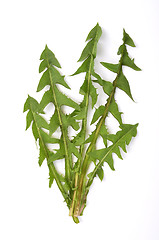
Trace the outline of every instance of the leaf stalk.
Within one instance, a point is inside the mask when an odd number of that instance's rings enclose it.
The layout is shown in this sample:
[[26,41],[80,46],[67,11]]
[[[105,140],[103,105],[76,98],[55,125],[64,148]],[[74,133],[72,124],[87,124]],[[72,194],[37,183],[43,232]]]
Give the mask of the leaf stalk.
[[[123,51],[119,62],[119,67],[117,75],[114,81],[113,82],[113,89],[109,97],[105,106],[105,110],[103,115],[99,121],[99,123],[96,128],[94,137],[87,150],[86,153],[82,166],[81,175],[79,180],[78,195],[78,201],[76,201],[74,212],[74,216],[76,217],[79,216],[80,213],[84,203],[85,202],[81,201],[83,190],[83,188],[87,190],[86,191],[83,195],[84,200],[86,200],[86,196],[88,193],[88,186],[90,185],[91,181],[88,181],[88,182],[87,186],[83,186],[84,180],[84,179],[86,176],[90,163],[91,163],[89,154],[92,150],[95,145],[99,135],[100,130],[103,124],[104,123],[109,111],[109,107],[114,97],[117,83],[117,81],[122,70],[122,61],[124,53]],[[100,164],[99,165],[100,167]]]

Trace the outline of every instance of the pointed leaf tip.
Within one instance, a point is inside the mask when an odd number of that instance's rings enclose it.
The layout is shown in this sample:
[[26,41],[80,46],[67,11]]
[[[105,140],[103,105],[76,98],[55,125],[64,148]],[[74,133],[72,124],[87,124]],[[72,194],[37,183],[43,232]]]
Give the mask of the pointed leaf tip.
[[123,65],[127,66],[137,71],[141,71],[141,69],[134,63],[134,59],[132,59],[129,57],[127,51],[124,55],[123,60]]
[[133,97],[132,96],[129,83],[127,79],[123,73],[122,70],[121,72],[118,79],[117,83],[117,87],[123,91],[134,101]]
[[86,39],[86,41],[90,40],[91,39],[96,38],[97,42],[98,41],[102,34],[102,30],[98,23],[97,23],[95,27],[90,31]]
[[119,68],[119,64],[115,64],[103,62],[100,62],[102,65],[111,71],[115,73],[118,73]]
[[133,40],[132,39],[126,32],[124,28],[123,31],[123,39],[124,43],[132,47],[136,47]]
[[[88,72],[91,60],[91,56],[89,56],[82,64],[77,70],[74,74],[70,75],[73,76],[83,72]],[[92,72],[93,70],[93,65],[91,70]]]
[[84,60],[91,55],[93,55],[95,59],[96,55],[97,45],[97,42],[94,40],[96,39],[93,39],[89,41],[86,46],[83,50],[81,55],[78,61],[79,62]]
[[24,104],[23,111],[24,112],[28,110],[30,106],[29,99],[30,97],[29,94]]
[[46,44],[45,48],[40,57],[40,60],[43,60],[41,64],[43,65],[41,66],[40,64],[39,71],[39,72],[43,71],[47,66],[48,68],[50,64],[51,65],[55,66],[59,68],[61,68],[61,66],[56,57],[55,58],[55,54],[49,49],[47,45]]

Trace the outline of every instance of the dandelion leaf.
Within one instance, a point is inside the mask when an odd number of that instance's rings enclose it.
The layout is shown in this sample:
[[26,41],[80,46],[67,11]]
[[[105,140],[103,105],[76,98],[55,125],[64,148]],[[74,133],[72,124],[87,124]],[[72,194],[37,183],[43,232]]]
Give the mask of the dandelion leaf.
[[126,32],[124,28],[123,31],[123,42],[128,45],[132,47],[135,47],[134,41],[132,39]]
[[53,52],[49,49],[47,45],[46,44],[45,48],[40,57],[40,60],[43,60],[40,65],[39,70],[40,73],[50,66],[51,65],[55,66],[59,68],[61,68],[61,67]]
[[123,113],[119,112],[118,106],[115,100],[113,98],[112,100],[109,107],[109,111],[116,119],[119,123],[120,125],[122,122],[121,114]]
[[113,144],[107,148],[96,150],[92,152],[89,153],[91,157],[92,157],[99,160],[99,167],[104,161],[107,162],[111,169],[114,170],[114,166],[112,154],[115,153],[116,153],[119,158],[121,158],[120,148],[124,151],[126,152],[126,145],[128,145],[133,137],[135,137],[137,133],[137,128],[138,124],[133,125],[127,124],[123,124],[120,126],[121,130],[122,131],[118,131],[115,136],[112,134],[107,136],[108,140],[112,142]]
[[119,76],[119,78],[117,82],[117,87],[123,91],[134,101],[132,96],[129,83],[122,71],[121,72]]
[[52,185],[54,180],[54,176],[52,171],[51,170],[50,165],[48,165],[49,169],[49,187],[50,189]]
[[95,111],[92,119],[91,124],[95,123],[99,118],[100,117],[104,114],[105,108],[106,107],[102,105],[98,107]]
[[115,73],[118,73],[119,68],[119,64],[115,64],[103,62],[101,62],[102,65],[111,71]]

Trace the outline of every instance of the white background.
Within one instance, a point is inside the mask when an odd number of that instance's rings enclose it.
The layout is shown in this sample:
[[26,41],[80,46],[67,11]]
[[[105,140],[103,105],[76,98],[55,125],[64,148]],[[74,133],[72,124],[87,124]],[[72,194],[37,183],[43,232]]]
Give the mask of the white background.
[[[70,0],[64,1],[60,0],[56,1],[52,0],[38,1],[33,0],[23,1],[11,1],[7,0],[0,3],[0,103],[1,113],[0,124],[1,128],[0,135],[1,145],[0,157],[0,239],[4,240],[17,239],[15,240],[70,239],[144,240],[159,240],[159,234],[159,113],[159,99],[158,95],[159,87],[159,0],[136,0],[130,1],[122,0],[118,1],[114,0],[108,1],[100,0],[96,1],[84,0],[76,1]],[[124,161],[115,158],[115,172],[111,171],[105,164],[105,177],[103,183],[96,179],[88,197],[88,203],[80,224],[76,225],[68,215],[68,210],[55,183],[51,189],[48,188],[48,171],[45,162],[40,169],[38,163],[38,152],[30,129],[25,133],[25,114],[23,114],[23,105],[28,94],[36,96],[36,88],[40,77],[38,73],[39,57],[46,43],[55,54],[62,66],[62,73],[67,76],[73,73],[79,66],[77,61],[84,46],[86,37],[89,31],[99,22],[103,32],[98,49],[98,61],[104,61],[117,63],[118,58],[116,54],[118,47],[121,43],[123,27],[135,41],[137,48],[130,50],[131,56],[135,58],[136,63],[143,71],[137,72],[130,69],[127,72],[127,77],[130,83],[132,92],[136,103],[132,102],[124,93],[117,93],[120,110],[124,112],[124,122],[133,124],[139,121],[138,136],[133,141],[124,157]],[[75,97],[78,93],[78,88],[82,82],[82,75],[75,78],[66,77],[67,81],[72,87]],[[103,76],[109,80],[110,73],[101,67]]]

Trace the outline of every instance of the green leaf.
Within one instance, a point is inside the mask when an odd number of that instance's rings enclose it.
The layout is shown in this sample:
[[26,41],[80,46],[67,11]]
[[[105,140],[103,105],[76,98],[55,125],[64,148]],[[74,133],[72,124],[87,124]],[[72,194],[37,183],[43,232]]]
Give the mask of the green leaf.
[[93,56],[93,60],[96,56],[97,48],[97,44],[102,33],[101,27],[100,27],[98,23],[97,24],[90,32],[87,37],[86,41],[90,40],[87,44],[82,53],[78,61],[84,61],[80,67],[78,69],[72,76],[80,73],[85,72],[87,73],[89,70],[91,64],[91,74],[93,71],[93,65],[95,65],[91,63],[93,63],[91,60],[91,56]]
[[[40,138],[42,137],[45,143],[59,143],[59,139],[53,138],[50,137],[47,133],[42,130],[43,129],[49,130],[49,125],[45,119],[40,115],[39,114],[38,110],[41,109],[40,104],[33,98],[29,96],[28,96],[27,100],[26,100],[24,108],[25,110],[29,110],[27,116],[26,115],[27,128],[26,128],[27,130],[30,126],[32,121],[32,129],[33,135],[36,141]],[[40,111],[41,113],[41,110]],[[40,145],[40,142],[39,143]]]
[[24,112],[31,109],[33,113],[34,112],[38,112],[43,114],[44,113],[41,109],[40,105],[35,99],[28,95],[28,99],[27,97],[25,104],[24,105],[23,113]]
[[[91,56],[89,56],[82,64],[77,70],[75,73],[70,76],[73,76],[83,72],[88,72],[89,70],[91,60]],[[91,72],[93,71],[93,67],[92,65]]]
[[92,124],[96,122],[99,118],[100,117],[104,114],[105,108],[105,106],[101,105],[100,107],[95,110],[91,123]]
[[[30,110],[30,98],[31,98],[28,94],[28,97],[25,102],[24,105],[23,112],[28,111],[26,110]],[[37,106],[38,109],[38,104],[36,100]]]
[[95,104],[96,104],[98,95],[97,92],[96,88],[93,86],[92,82],[90,82],[90,94],[92,101],[92,110]]
[[62,76],[59,72],[55,67],[51,66],[49,69],[49,71],[51,76],[50,83],[52,80],[54,84],[59,84],[69,89],[70,89],[70,88],[66,82],[65,83],[64,77],[66,76]]
[[33,115],[31,111],[32,110],[29,110],[26,117],[26,130],[30,127],[31,123],[33,120]]
[[94,178],[97,174],[99,178],[101,181],[102,181],[104,177],[104,172],[101,166],[100,168],[97,169],[99,170],[97,170],[95,175],[93,176],[93,172],[91,172],[86,176],[90,179],[93,177]]
[[109,112],[116,118],[120,125],[122,122],[121,114],[123,113],[119,112],[117,103],[116,103],[114,99],[113,99],[110,104],[109,108]]
[[78,134],[74,137],[72,141],[75,145],[76,146],[80,146],[85,142],[85,138],[84,135],[85,137],[83,129],[83,127]]
[[39,73],[43,72],[48,66],[48,64],[47,60],[43,60],[40,64],[39,69]]
[[84,82],[81,87],[80,89],[80,93],[84,95],[84,97],[82,102],[80,105],[82,111],[83,109],[83,113],[79,115],[82,116],[82,126],[81,130],[73,140],[76,146],[80,146],[80,151],[83,152],[84,150],[84,144],[86,136],[87,121],[88,109],[90,97],[91,97],[92,103],[92,108],[93,108],[97,101],[97,97],[98,95],[96,89],[92,83],[92,82],[91,78],[94,72],[94,60],[96,56],[97,48],[97,44],[102,32],[101,27],[100,29],[99,24],[97,24],[90,32],[87,37],[86,41],[90,40],[82,52],[79,61],[84,61],[82,64],[73,75],[74,75],[85,72],[86,73]]
[[[104,161],[108,163],[109,167],[113,170],[115,170],[114,168],[114,164],[112,156],[113,151],[112,153],[111,149],[112,151],[111,147],[106,148],[93,151],[89,153],[90,156],[95,159],[99,159],[101,161],[99,162],[103,164]],[[97,168],[96,171],[99,169],[96,167]],[[98,166],[101,167],[101,166],[102,165]]]
[[37,140],[39,137],[38,130],[35,122],[33,122],[32,127],[32,129],[33,135],[36,141],[37,141]]
[[125,50],[126,52],[126,47],[124,43],[119,47],[117,54],[120,55],[124,53]]
[[103,90],[109,97],[113,89],[113,84],[111,82],[103,80],[102,82]]
[[44,142],[47,143],[52,143],[53,144],[60,143],[60,139],[52,137],[42,130],[41,129],[39,130],[41,137],[42,137]]
[[40,103],[40,107],[41,109],[45,109],[45,108],[48,104],[52,102],[54,105],[54,99],[53,98],[51,89],[47,91],[46,91],[43,96]]
[[95,40],[94,39],[88,42],[88,43],[82,52],[82,53],[78,61],[79,62],[84,60],[89,56],[92,54],[93,54],[95,58],[96,56],[96,50],[97,49],[93,50],[95,44]]
[[85,141],[84,143],[86,144],[92,142],[93,138],[94,140],[95,131],[93,131]]
[[39,163],[38,161],[39,165],[40,166],[41,166],[46,157],[46,154],[42,144],[42,141],[39,141],[40,150],[39,153]]
[[79,93],[83,95],[85,95],[87,91],[88,85],[88,81],[87,77],[86,77],[81,87],[80,86],[80,90]]
[[84,60],[91,55],[93,55],[93,59],[94,58],[96,57],[97,47],[97,43],[102,33],[102,31],[98,23],[90,32],[88,35],[87,39],[85,40],[87,41],[91,39],[92,40],[88,42],[86,46],[82,52],[82,53],[79,60],[77,61],[82,61]]
[[102,65],[111,71],[115,73],[118,73],[119,68],[119,64],[114,64],[103,62],[101,62]]
[[128,45],[132,47],[135,47],[135,45],[132,39],[125,31],[125,29],[123,29],[123,42]]
[[49,70],[47,69],[43,74],[41,78],[37,88],[37,92],[41,91],[44,87],[50,84],[49,74]]
[[[104,123],[101,125],[101,127],[99,133],[99,134],[103,139],[103,141],[106,147],[107,147],[107,140],[108,132],[106,127]],[[97,130],[94,130],[85,141],[84,143],[86,144],[87,143],[92,142],[92,141],[94,138],[96,131]],[[98,122],[97,124],[97,128],[98,126],[100,122]]]
[[49,156],[48,163],[49,165],[52,161],[53,162],[57,160],[63,159],[65,157],[65,153],[64,149],[59,148],[61,149],[57,150],[57,151],[54,155],[53,153]]
[[78,131],[80,127],[78,122],[75,120],[78,118],[73,118],[70,113],[69,115],[65,115],[67,124],[67,126],[71,126],[75,131]]
[[86,177],[91,178],[93,173],[91,172],[86,175],[88,176]]
[[122,71],[121,71],[119,76],[118,79],[117,83],[117,87],[122,90],[134,101],[133,97],[132,96],[128,80],[127,80]]
[[70,154],[74,154],[74,156],[75,156],[79,159],[81,159],[81,156],[78,150],[75,146],[75,144],[70,141],[68,141],[68,147]]
[[48,164],[49,170],[49,187],[50,189],[52,185],[54,180],[54,176],[52,171],[51,170],[50,166]]
[[74,117],[75,119],[80,120],[84,119],[86,114],[86,110],[84,106],[82,109],[82,106],[80,111],[77,111],[77,113]]
[[86,40],[87,41],[91,39],[96,38],[97,40],[98,41],[101,36],[102,32],[102,30],[98,23],[97,24],[89,33]]
[[65,157],[65,152],[63,139],[61,138],[59,142],[60,148],[55,152],[57,153],[52,153],[49,155],[48,164],[49,164],[54,161],[62,159]]
[[53,65],[59,68],[61,68],[61,67],[53,52],[46,46],[48,45],[46,45],[44,50],[41,55],[40,60],[43,60],[43,63],[41,63],[39,68],[39,72],[41,72],[47,68],[51,65]]
[[114,143],[119,143],[121,148],[122,148],[125,153],[126,151],[126,145],[129,145],[130,141],[131,141],[132,137],[135,137],[137,133],[137,130],[138,124],[133,125],[129,124],[121,124],[120,127],[122,130],[118,132],[117,133],[116,135],[112,134],[108,135],[108,140],[113,142]]
[[131,68],[137,71],[141,71],[141,69],[135,65],[134,60],[135,59],[131,59],[128,55],[127,50],[124,54],[124,55],[123,59],[122,64]]
[[[32,121],[32,129],[33,135],[36,141],[39,139],[39,165],[41,166],[44,160],[47,159],[48,162],[50,151],[47,146],[47,143],[60,143],[60,139],[53,138],[43,131],[43,128],[47,128],[48,130],[48,123],[42,117],[42,116],[38,114],[41,113],[41,109],[40,105],[35,99],[28,96],[28,97],[24,105],[24,111],[28,110],[31,111],[33,118],[28,117],[28,126],[30,126]],[[50,162],[49,168],[50,176],[49,187],[51,187],[54,177],[56,180],[56,182],[64,198],[68,205],[69,205],[68,195],[65,191],[65,189],[61,183],[58,177],[58,175],[55,167],[52,162],[51,164]],[[39,109],[39,113],[38,111]]]
[[96,82],[102,86],[102,81],[103,81],[99,74],[98,74],[94,72],[93,71],[92,76],[93,76],[98,80],[93,80],[93,82]]
[[63,185],[63,186],[65,190],[65,192],[69,192],[70,190],[69,184],[68,184],[66,180],[64,184]]
[[[39,162],[40,167],[46,159],[49,170],[49,187],[51,187],[55,178],[55,180],[70,210],[70,214],[76,223],[78,222],[77,215],[81,215],[86,205],[86,199],[89,189],[96,175],[102,182],[104,175],[103,167],[105,161],[107,162],[111,169],[115,171],[113,158],[115,153],[122,160],[122,150],[126,153],[126,147],[130,142],[132,138],[136,136],[138,124],[134,125],[126,124],[122,124],[121,112],[119,112],[118,106],[115,100],[115,95],[117,87],[123,91],[133,100],[128,80],[126,78],[123,73],[123,66],[127,66],[137,71],[142,70],[135,65],[134,60],[129,57],[127,50],[127,45],[135,48],[135,44],[128,34],[123,29],[123,44],[119,47],[118,52],[120,59],[118,64],[100,62],[104,67],[117,74],[113,82],[104,81],[94,70],[94,61],[96,57],[97,48],[97,44],[102,32],[98,23],[89,33],[86,40],[87,42],[79,59],[82,63],[74,74],[85,73],[85,79],[80,89],[80,93],[84,95],[81,103],[76,103],[62,92],[59,85],[70,89],[59,69],[61,67],[53,52],[46,46],[40,57],[41,61],[38,72],[42,73],[37,89],[38,92],[45,88],[45,92],[41,100],[40,104],[33,98],[29,96],[24,105],[24,112],[28,111],[26,117],[26,129],[32,126],[33,135],[39,146]],[[88,130],[90,117],[89,113],[90,99],[92,102],[92,108],[96,105],[98,95],[95,83],[100,85],[107,96],[106,102],[95,110],[91,123],[95,125],[95,129],[89,134]],[[120,125],[120,130],[115,134],[109,134],[106,125],[106,118],[110,112],[116,118]],[[43,116],[45,107],[50,103],[53,104],[54,112],[50,119],[49,124]],[[54,161],[64,160],[65,164],[65,175],[63,175],[56,170]],[[101,137],[105,147],[96,151],[98,141]],[[94,165],[94,170],[87,175],[90,165],[93,161]],[[67,106],[73,109],[70,114],[64,113],[67,109],[62,106]],[[71,128],[78,132],[73,139]],[[61,137],[55,137],[56,135]]]
[[113,84],[110,82],[102,79],[98,74],[94,73],[93,76],[98,80],[93,80],[93,82],[97,83],[103,87],[103,90],[109,97],[113,89]]
[[48,130],[49,130],[49,125],[45,119],[44,120],[44,116],[43,118],[42,116],[38,114],[34,114],[34,119],[37,123],[37,124],[40,128],[44,128]]
[[65,105],[73,108],[77,110],[80,110],[80,108],[79,104],[78,104],[71,99],[66,96],[66,95],[59,91],[60,90],[56,87],[54,88],[55,94],[57,99],[56,99],[58,103],[59,106]]
[[137,133],[137,128],[138,124],[134,125],[126,124],[122,124],[120,127],[122,130],[116,133],[116,135],[110,134],[112,135],[108,135],[108,140],[112,141],[113,144],[107,148],[102,149],[93,151],[89,153],[90,156],[96,159],[99,159],[99,163],[97,166],[95,171],[97,171],[99,166],[100,167],[103,163],[104,161],[107,162],[111,169],[114,170],[114,165],[112,155],[112,153],[116,153],[119,158],[123,158],[121,157],[120,148],[122,148],[126,153],[126,145],[128,145],[133,137],[135,137]]
[[[64,80],[64,76],[61,76],[61,75],[57,69],[55,67],[51,66],[50,65],[49,69],[46,70],[43,74],[40,80],[39,84],[37,88],[37,92],[41,91],[45,86],[50,85],[50,84],[52,80],[54,84],[60,84],[69,89],[70,89],[70,88],[66,82]],[[50,78],[51,76],[51,80]]]
[[104,176],[104,172],[102,168],[103,167],[98,168],[97,173],[97,174],[101,181],[103,180]]
[[51,136],[57,129],[60,125],[58,117],[57,111],[55,108],[55,111],[50,120],[49,128],[49,132]]
[[100,135],[103,139],[104,144],[107,148],[107,141],[108,131],[106,125],[103,123],[102,125],[99,133]]
[[[65,153],[63,140],[60,140],[60,149],[58,150],[57,151],[55,154],[51,154],[49,158],[48,163],[50,163],[56,160],[63,159],[65,157]],[[70,139],[67,139],[67,142],[69,154],[74,154],[78,159],[80,158],[81,160],[81,156],[78,150],[73,143],[68,140]]]
[[[55,126],[51,129],[50,134],[58,128],[58,123],[59,125],[62,137],[63,137],[65,153],[65,169],[66,179],[71,182],[71,171],[70,167],[72,166],[72,159],[71,154],[68,154],[69,150],[69,146],[68,142],[69,142],[67,134],[67,129],[70,125],[74,127],[76,129],[78,129],[78,124],[76,124],[76,120],[75,119],[69,122],[63,111],[61,107],[64,105],[75,109],[76,110],[80,110],[80,108],[79,104],[75,102],[71,99],[61,92],[57,86],[57,84],[61,84],[65,87],[69,88],[65,81],[64,82],[64,78],[54,66],[59,67],[61,67],[60,66],[57,60],[52,52],[46,47],[40,58],[47,62],[41,66],[43,70],[46,65],[47,70],[46,71],[43,75],[39,83],[38,89],[36,90],[40,91],[47,83],[50,87],[49,91],[46,92],[43,97],[41,101],[40,105],[42,109],[48,105],[49,103],[53,103],[57,114],[52,117],[54,118],[51,118],[51,127],[54,123],[54,119],[55,121]],[[44,83],[41,82],[44,81]],[[40,70],[41,72],[41,67]],[[57,119],[58,116],[58,121]]]

